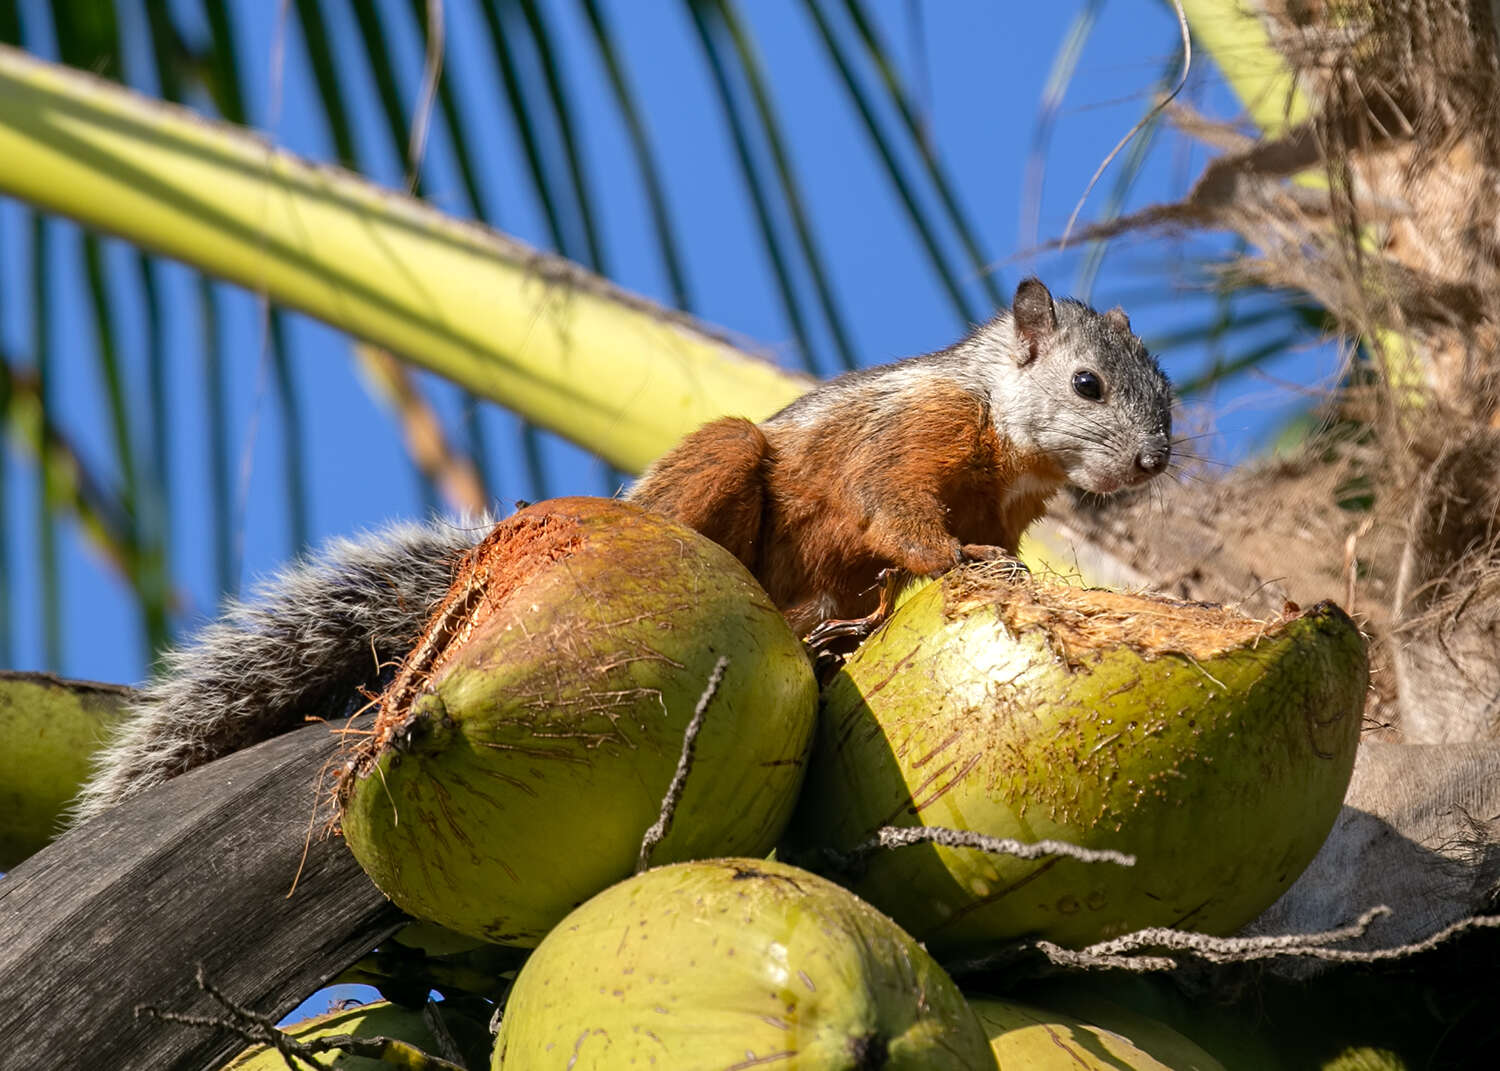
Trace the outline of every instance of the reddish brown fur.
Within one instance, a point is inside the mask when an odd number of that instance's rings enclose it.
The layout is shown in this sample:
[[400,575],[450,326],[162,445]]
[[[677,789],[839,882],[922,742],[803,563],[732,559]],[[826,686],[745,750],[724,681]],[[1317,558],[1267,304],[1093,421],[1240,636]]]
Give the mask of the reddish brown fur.
[[[1044,512],[1046,500],[1063,481],[1063,472],[1043,454],[1023,455],[995,433],[985,404],[957,384],[927,384],[919,401],[860,412],[853,401],[834,418],[800,426],[790,422],[759,427],[743,419],[722,419],[697,430],[654,466],[631,495],[633,501],[682,521],[725,546],[752,570],[799,633],[804,634],[825,619],[862,617],[876,609],[879,574],[888,567],[924,576],[943,571],[966,557],[1014,555],[1023,531]],[[1037,484],[1037,491],[1014,498],[1009,492],[1026,476]]]
[[632,502],[681,522],[725,547],[755,573],[759,547],[766,477],[771,451],[761,428],[745,418],[725,418],[709,423],[686,437],[678,446],[659,460],[631,493]]

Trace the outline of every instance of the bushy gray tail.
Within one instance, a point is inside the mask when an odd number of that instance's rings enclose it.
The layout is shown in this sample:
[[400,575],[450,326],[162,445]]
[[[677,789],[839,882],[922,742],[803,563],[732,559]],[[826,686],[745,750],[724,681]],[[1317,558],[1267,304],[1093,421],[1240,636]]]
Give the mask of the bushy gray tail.
[[204,763],[300,725],[306,718],[344,718],[368,701],[361,690],[378,690],[382,676],[413,646],[436,603],[446,594],[461,556],[490,530],[491,520],[473,524],[399,525],[352,540],[334,540],[316,555],[290,567],[258,587],[251,601],[230,603],[220,619],[205,627],[191,645],[169,652],[158,675],[139,694],[117,734],[95,757],[93,774],[72,805],[70,818],[76,824],[143,790]]

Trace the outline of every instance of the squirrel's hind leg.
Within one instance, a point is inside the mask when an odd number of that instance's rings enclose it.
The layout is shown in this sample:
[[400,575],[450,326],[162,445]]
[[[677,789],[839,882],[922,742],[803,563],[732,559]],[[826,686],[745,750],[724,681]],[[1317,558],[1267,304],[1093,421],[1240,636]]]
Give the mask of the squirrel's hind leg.
[[724,547],[750,569],[756,572],[770,447],[761,429],[745,418],[723,418],[701,427],[651,466],[626,497],[631,502],[689,526]]

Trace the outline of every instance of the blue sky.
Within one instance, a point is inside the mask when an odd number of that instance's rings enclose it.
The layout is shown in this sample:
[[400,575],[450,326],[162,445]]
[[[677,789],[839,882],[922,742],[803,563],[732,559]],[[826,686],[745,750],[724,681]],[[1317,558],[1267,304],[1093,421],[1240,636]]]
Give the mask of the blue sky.
[[[756,0],[739,4],[760,50],[817,235],[862,364],[945,346],[966,328],[946,301],[799,0]],[[1055,52],[1084,0],[1048,5],[973,0],[879,1],[870,4],[908,81],[924,104],[932,138],[1009,293],[1023,273],[1038,272],[1059,295],[1074,291],[1078,253],[1029,256],[1022,220],[1026,170],[1039,102]],[[688,263],[697,314],[789,362],[794,347],[685,7],[667,0],[606,2],[664,169],[669,200]],[[318,539],[432,511],[387,414],[365,389],[339,335],[309,320],[291,319],[294,365],[307,417],[312,536]],[[1058,235],[1091,173],[1140,114],[1176,48],[1177,28],[1168,5],[1151,0],[1105,2],[1056,122],[1039,216],[1042,238]],[[277,567],[290,553],[281,465],[281,423],[265,359],[263,318],[253,296],[225,290],[223,322],[237,485],[238,574],[245,583]],[[578,107],[611,275],[628,287],[661,300],[668,296],[634,166],[577,2],[547,2],[567,60],[564,73]],[[173,565],[183,603],[178,634],[188,633],[216,604],[209,524],[200,337],[196,292],[189,272],[174,266],[166,274],[173,379]],[[491,63],[472,0],[447,0],[448,60],[466,120],[474,125],[485,198],[502,230],[545,246],[543,220],[524,177],[516,136],[485,72]],[[296,28],[278,22],[282,4],[240,0],[234,4],[256,125],[275,143],[311,157],[330,158]],[[137,682],[145,666],[136,612],[122,582],[67,529],[64,534],[65,674]],[[1184,287],[1196,259],[1228,246],[1223,240],[1197,239],[1182,246],[1163,240],[1127,242],[1107,256],[1092,297],[1096,305],[1125,304],[1139,333],[1158,338],[1213,314],[1214,298]],[[65,427],[102,472],[112,451],[82,292],[76,227],[49,225],[58,289],[53,356]],[[1331,348],[1287,354],[1210,400],[1215,435],[1195,448],[1225,461],[1247,456],[1333,367]],[[15,668],[44,668],[36,621],[35,473],[13,451],[6,462]],[[377,181],[399,185],[403,168],[386,143],[345,3],[326,4],[364,155]],[[33,298],[24,290],[31,234],[19,206],[0,199],[0,342],[8,355],[28,353]],[[144,415],[144,357],[131,251],[111,241],[107,258],[135,409]],[[1135,206],[1180,195],[1206,159],[1201,150],[1172,135],[1158,142],[1129,202]],[[482,410],[494,491],[502,505],[539,494],[523,476],[515,419],[489,405]],[[600,466],[566,443],[550,442],[551,494],[614,491]],[[401,54],[400,84],[408,101],[415,96],[422,54],[403,1],[378,3]],[[429,197],[455,211],[462,201],[448,146],[436,137],[424,165]],[[1237,106],[1207,61],[1201,61],[1189,92],[1199,109],[1232,118]],[[127,19],[127,76],[149,89],[138,17]],[[1201,347],[1163,351],[1163,365],[1180,381],[1213,357]],[[192,1],[172,4],[188,35],[206,34]],[[446,385],[428,382],[434,402],[451,415],[463,404]],[[825,326],[813,331],[820,370],[834,370]],[[950,237],[947,244],[967,292],[982,293]],[[1083,220],[1100,212],[1113,178],[1109,173],[1089,201]],[[38,0],[25,0],[22,11],[34,19]]]

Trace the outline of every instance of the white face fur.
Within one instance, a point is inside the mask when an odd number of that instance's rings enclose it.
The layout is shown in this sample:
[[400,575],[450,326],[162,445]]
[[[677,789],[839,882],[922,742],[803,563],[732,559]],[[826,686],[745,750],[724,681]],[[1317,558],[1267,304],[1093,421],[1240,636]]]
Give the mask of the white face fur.
[[1071,484],[1092,492],[1108,493],[1143,482],[1165,470],[1170,454],[1170,385],[1119,309],[1103,314],[1072,300],[1054,302],[1039,281],[1022,282],[1012,314],[996,318],[962,344],[983,351],[995,429],[1023,449],[1038,449],[1057,461]]

